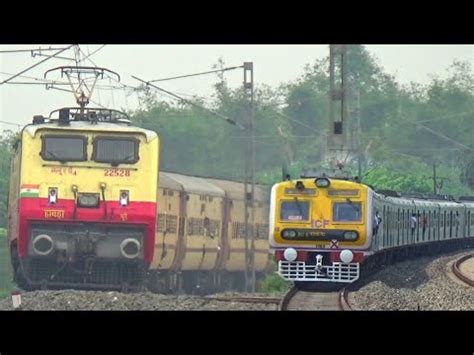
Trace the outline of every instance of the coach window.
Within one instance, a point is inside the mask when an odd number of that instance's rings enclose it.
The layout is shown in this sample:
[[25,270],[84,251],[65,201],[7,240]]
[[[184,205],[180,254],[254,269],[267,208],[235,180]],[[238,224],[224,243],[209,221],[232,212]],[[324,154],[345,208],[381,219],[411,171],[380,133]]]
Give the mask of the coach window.
[[280,216],[280,220],[285,221],[295,222],[304,221],[309,221],[309,201],[303,201],[295,200],[293,201],[284,201],[281,203]]
[[43,160],[52,161],[68,162],[69,161],[87,161],[87,138],[83,136],[50,135],[42,135],[42,149],[40,153]]
[[335,202],[333,205],[333,221],[338,222],[352,222],[361,221],[362,211],[361,202]]
[[135,164],[139,159],[139,140],[132,137],[121,137],[97,136],[93,142],[93,160],[97,162],[109,163],[115,166],[119,164]]

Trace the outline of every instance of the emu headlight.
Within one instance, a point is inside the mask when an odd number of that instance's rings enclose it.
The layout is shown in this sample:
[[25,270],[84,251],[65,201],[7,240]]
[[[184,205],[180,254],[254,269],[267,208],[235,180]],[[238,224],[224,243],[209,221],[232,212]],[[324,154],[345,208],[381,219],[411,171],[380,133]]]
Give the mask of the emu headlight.
[[284,255],[283,253],[285,259],[288,261],[292,262],[296,260],[298,255],[297,251],[293,248],[287,248],[286,250],[285,248]]
[[330,186],[330,180],[327,178],[318,178],[316,179],[315,180],[315,185],[318,187],[322,188],[326,188]]
[[344,263],[349,263],[354,260],[354,255],[351,250],[345,249],[343,250],[342,250],[339,256],[341,261]]
[[299,190],[303,190],[305,189],[305,185],[304,185],[303,181],[297,181],[296,184],[296,188]]
[[354,231],[346,231],[348,232],[344,232],[344,240],[353,241],[355,241],[358,237],[358,233]]
[[282,233],[282,237],[287,238],[295,238],[297,236],[297,232],[294,230],[288,229],[290,230],[284,230]]

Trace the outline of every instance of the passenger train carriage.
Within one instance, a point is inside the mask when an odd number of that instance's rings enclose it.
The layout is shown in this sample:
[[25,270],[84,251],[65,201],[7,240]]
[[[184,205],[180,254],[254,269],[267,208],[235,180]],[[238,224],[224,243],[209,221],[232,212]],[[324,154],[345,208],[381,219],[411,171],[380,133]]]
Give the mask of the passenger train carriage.
[[440,196],[402,195],[389,191],[375,192],[370,186],[347,179],[320,177],[286,181],[274,185],[271,194],[269,226],[269,241],[270,251],[278,262],[278,273],[286,280],[294,281],[301,286],[310,283],[352,283],[360,277],[361,266],[376,257],[408,252],[417,248],[440,248],[441,244],[474,246],[474,199],[467,198],[458,202],[443,200]]
[[120,287],[139,284],[145,277],[154,255],[157,201],[159,139],[155,132],[131,126],[119,111],[99,109],[66,109],[59,110],[59,118],[34,117],[33,123],[24,127],[16,144],[12,160],[8,219],[8,237],[16,282],[24,287]]
[[[245,244],[244,185],[240,182],[184,175],[168,172],[160,172],[158,195],[159,211],[157,219],[155,254],[150,270],[149,288],[154,291],[163,292],[180,290],[189,293],[195,292],[227,289],[244,289],[246,254]],[[262,278],[271,266],[268,251],[268,195],[264,187],[257,185],[255,189],[255,224],[249,228],[255,230],[254,249],[254,267],[258,279]],[[250,249],[250,241],[247,247]]]

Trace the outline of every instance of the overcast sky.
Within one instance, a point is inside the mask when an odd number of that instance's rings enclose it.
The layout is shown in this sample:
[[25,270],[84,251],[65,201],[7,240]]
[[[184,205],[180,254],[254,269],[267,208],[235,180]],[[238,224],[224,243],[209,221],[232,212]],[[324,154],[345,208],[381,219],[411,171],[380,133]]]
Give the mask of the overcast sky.
[[[292,81],[302,74],[304,66],[327,55],[329,50],[327,45],[107,45],[91,56],[95,64],[113,70],[120,74],[123,83],[134,86],[139,84],[131,75],[150,80],[210,70],[221,56],[227,66],[241,65],[245,61],[254,61],[255,85],[266,84],[275,87],[284,82]],[[474,45],[368,45],[368,50],[374,54],[388,73],[394,74],[399,82],[406,83],[413,81],[424,84],[429,81],[431,75],[445,76],[447,67],[456,59],[474,63]],[[44,85],[15,85],[5,84],[0,86],[0,121],[7,121],[23,125],[31,121],[33,115],[41,114],[48,115],[50,111],[65,106],[76,106],[72,94],[55,90],[46,90]],[[216,75],[209,75],[163,82],[159,86],[187,97],[187,95],[209,96],[212,91],[212,84],[216,82]],[[14,74],[44,59],[38,56],[33,58],[29,52],[8,54],[0,53],[0,82],[8,78],[8,73]],[[136,107],[137,101],[135,94],[126,95],[126,91],[99,90],[94,94],[92,99],[107,107],[131,109]],[[42,78],[45,71],[59,65],[73,65],[75,62],[62,59],[51,59],[24,74],[28,76]],[[231,86],[235,87],[242,84],[242,70],[228,71],[226,75]],[[38,48],[38,45],[0,45],[0,51],[13,49]],[[91,53],[102,46],[99,45],[79,45],[85,53]],[[0,123],[0,130],[10,129],[17,130],[16,126]],[[74,57],[73,50],[62,52],[62,56]],[[117,85],[106,80],[97,84],[106,85]],[[32,81],[26,78],[17,78],[12,81]],[[57,75],[51,79],[60,79]]]

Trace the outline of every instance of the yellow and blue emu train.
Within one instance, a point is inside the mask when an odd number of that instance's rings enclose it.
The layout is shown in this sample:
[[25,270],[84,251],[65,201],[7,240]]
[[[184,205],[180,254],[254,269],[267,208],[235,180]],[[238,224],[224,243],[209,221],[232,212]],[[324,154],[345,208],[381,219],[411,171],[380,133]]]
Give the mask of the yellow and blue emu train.
[[375,192],[371,187],[354,180],[323,177],[316,178],[305,178],[277,183],[273,187],[271,193],[269,231],[269,246],[278,263],[278,272],[280,276],[299,285],[310,283],[350,283],[359,279],[362,265],[372,260],[381,261],[380,256],[388,258],[414,250],[440,250],[440,246],[473,244],[474,234],[474,199],[444,200],[439,196],[403,195],[388,191]]

